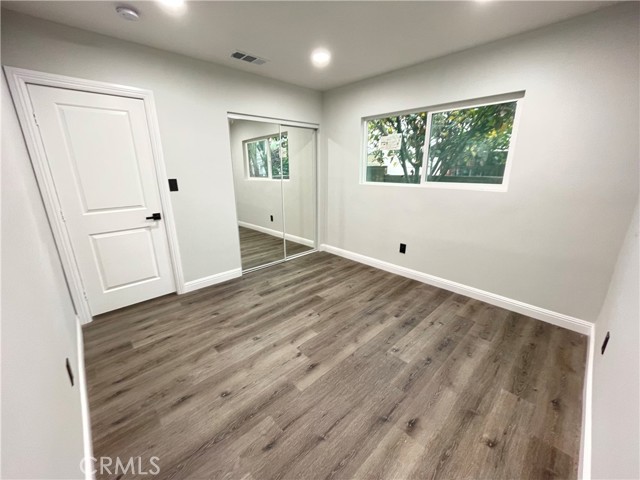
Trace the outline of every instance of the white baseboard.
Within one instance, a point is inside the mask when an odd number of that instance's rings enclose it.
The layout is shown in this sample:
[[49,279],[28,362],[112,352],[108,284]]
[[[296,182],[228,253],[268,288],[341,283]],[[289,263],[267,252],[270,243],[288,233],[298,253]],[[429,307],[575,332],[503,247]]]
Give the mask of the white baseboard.
[[435,276],[356,253],[328,245],[322,244],[319,250],[324,251],[383,270],[457,293],[515,312],[586,335],[591,335],[593,327],[593,323],[509,298]]
[[[280,238],[282,238],[283,234],[282,232],[277,230],[241,221],[237,221],[239,226],[254,230],[270,235]],[[297,236],[287,233],[285,236],[286,240],[301,244],[306,246],[313,247],[315,246],[315,242],[312,240]]]
[[315,247],[315,242],[312,240],[297,236],[290,234],[285,234],[285,239],[289,241],[304,245],[313,248]]
[[95,476],[93,472],[93,465],[92,461],[93,455],[91,426],[85,367],[83,334],[82,329],[82,324],[79,318],[76,317],[77,350],[78,370],[78,384],[80,392],[81,408],[81,413],[83,429],[83,442],[84,456],[85,480],[94,480]]
[[582,480],[591,480],[592,439],[592,414],[593,374],[596,336],[595,331],[595,325],[592,324],[589,339],[583,393],[583,417],[578,478]]
[[241,268],[237,268],[228,271],[191,281],[185,282],[184,287],[184,293],[192,292],[193,291],[210,286],[227,281],[241,276],[242,272]]

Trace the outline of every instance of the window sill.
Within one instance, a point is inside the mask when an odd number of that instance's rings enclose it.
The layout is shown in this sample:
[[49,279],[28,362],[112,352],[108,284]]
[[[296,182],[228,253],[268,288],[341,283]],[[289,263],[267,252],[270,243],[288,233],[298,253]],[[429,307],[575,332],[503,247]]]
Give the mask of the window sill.
[[396,187],[407,188],[405,187],[414,188],[449,190],[465,190],[478,191],[501,192],[508,192],[508,185],[504,183],[502,184],[472,184],[468,183],[438,182],[429,182],[417,184],[385,182],[379,182],[361,181],[360,185],[373,186]]
[[246,178],[245,176],[245,180],[250,181],[254,181],[263,182],[267,181],[267,182],[271,181],[272,182],[288,182],[291,180],[289,179],[283,179],[285,180],[269,178],[252,177]]

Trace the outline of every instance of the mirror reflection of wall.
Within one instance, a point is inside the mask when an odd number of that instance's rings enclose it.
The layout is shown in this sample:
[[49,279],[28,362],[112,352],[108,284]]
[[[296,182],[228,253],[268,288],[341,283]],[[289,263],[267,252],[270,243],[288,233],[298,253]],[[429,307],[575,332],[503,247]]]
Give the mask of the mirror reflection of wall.
[[315,148],[315,130],[255,121],[230,119],[230,136],[243,271],[282,260],[314,249],[316,233]]
[[283,198],[285,215],[286,249],[287,257],[315,248],[316,228],[315,151],[316,146],[315,137],[315,130],[300,127],[282,126],[283,138],[283,145],[286,131],[286,142],[288,146],[288,160],[290,172],[290,180],[283,180]]

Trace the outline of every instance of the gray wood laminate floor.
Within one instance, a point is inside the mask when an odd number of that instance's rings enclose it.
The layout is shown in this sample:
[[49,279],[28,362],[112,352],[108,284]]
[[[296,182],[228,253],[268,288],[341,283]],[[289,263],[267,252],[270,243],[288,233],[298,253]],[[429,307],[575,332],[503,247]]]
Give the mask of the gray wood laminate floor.
[[325,253],[314,253],[225,283],[180,296],[170,295],[101,316],[84,328],[87,373],[95,457],[141,457],[142,465],[150,467],[150,457],[158,457],[159,475],[145,478],[288,479],[531,479],[576,478],[582,414],[581,403],[587,340],[584,336],[439,289]]
[[[283,259],[285,254],[283,242],[282,238],[277,237],[243,227],[239,227],[239,231],[242,263],[242,269],[245,270]],[[312,249],[312,247],[288,240],[286,242],[286,255],[289,256],[295,255]]]

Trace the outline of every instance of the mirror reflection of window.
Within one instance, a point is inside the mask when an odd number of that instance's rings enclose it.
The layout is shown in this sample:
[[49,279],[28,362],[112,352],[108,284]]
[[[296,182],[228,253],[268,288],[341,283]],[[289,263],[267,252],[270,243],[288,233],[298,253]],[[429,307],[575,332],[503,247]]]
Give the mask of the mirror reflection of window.
[[272,176],[273,179],[289,179],[289,167],[288,144],[287,132],[283,132],[280,138],[274,136],[269,138],[271,156]]
[[262,139],[261,141],[247,142],[247,151],[250,177],[264,178],[268,177],[268,170],[266,142]]
[[289,165],[288,142],[287,133],[284,132],[280,135],[276,134],[262,138],[252,140],[246,142],[246,150],[248,170],[248,176],[251,178],[267,178],[276,180],[289,179]]

